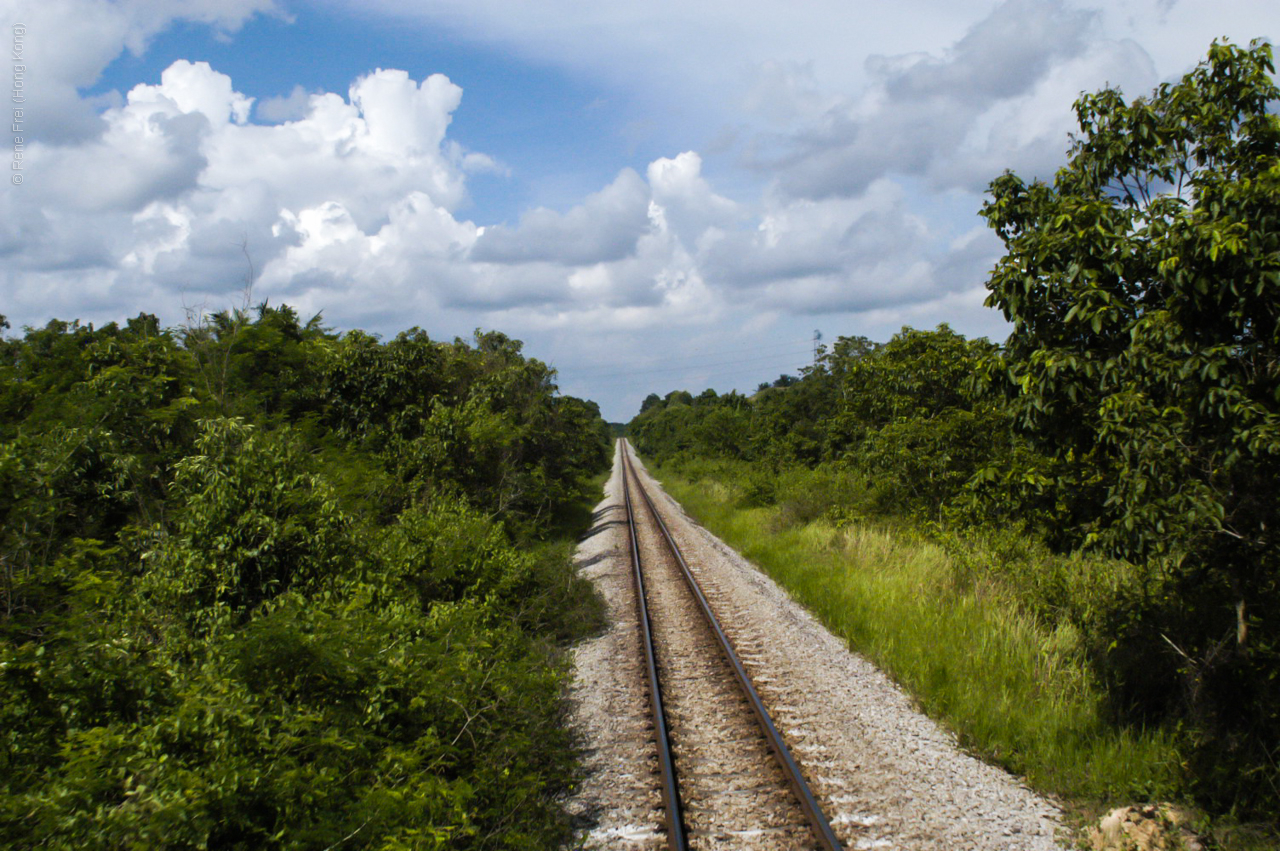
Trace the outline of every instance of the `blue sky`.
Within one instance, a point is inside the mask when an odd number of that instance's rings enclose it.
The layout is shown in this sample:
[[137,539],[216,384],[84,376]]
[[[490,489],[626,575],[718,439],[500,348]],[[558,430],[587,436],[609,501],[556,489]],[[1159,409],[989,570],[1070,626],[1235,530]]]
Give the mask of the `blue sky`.
[[999,245],[977,217],[986,184],[1005,168],[1047,178],[1062,162],[1075,96],[1111,84],[1134,96],[1190,70],[1217,36],[1242,42],[1280,32],[1280,8],[1271,0],[1001,0],[814,0],[796,7],[765,0],[652,0],[642,3],[362,0],[0,0],[7,24],[25,23],[30,101],[24,181],[0,195],[0,309],[16,327],[59,317],[104,322],[147,310],[172,323],[243,300],[246,248],[253,260],[253,299],[289,303],[336,326],[391,334],[417,324],[441,339],[494,327],[525,341],[527,352],[558,367],[563,391],[597,400],[610,420],[627,420],[650,391],[753,388],[809,362],[813,330],[885,339],[903,325],[928,328],[945,321],[969,335],[1003,336],[1003,321],[980,304]]
[[177,60],[207,61],[214,69],[231,77],[237,90],[260,101],[289,96],[294,90],[344,92],[354,79],[379,67],[406,70],[414,80],[440,72],[462,88],[464,106],[454,113],[449,136],[470,149],[486,152],[511,169],[508,174],[483,176],[468,182],[472,205],[465,212],[487,222],[515,221],[528,206],[566,207],[610,179],[623,164],[643,166],[661,153],[651,138],[636,146],[623,137],[628,114],[625,96],[546,64],[522,60],[508,52],[465,39],[428,24],[405,25],[396,19],[357,14],[341,8],[289,3],[281,14],[254,15],[231,36],[201,24],[180,22],[155,37],[141,56],[125,51],[107,67],[97,83],[85,91],[90,95],[127,91],[138,83],[158,81],[163,70]]

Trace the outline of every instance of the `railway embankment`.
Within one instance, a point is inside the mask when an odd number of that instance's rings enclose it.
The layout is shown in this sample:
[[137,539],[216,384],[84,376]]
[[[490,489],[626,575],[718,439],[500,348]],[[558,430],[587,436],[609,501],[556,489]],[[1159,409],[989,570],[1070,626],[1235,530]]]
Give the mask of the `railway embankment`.
[[[917,710],[911,698],[865,658],[855,653],[776,583],[696,523],[637,464],[637,476],[652,493],[655,506],[688,559],[739,656],[845,848],[1057,849],[1061,812],[1052,801],[1031,791],[1017,778],[968,754],[952,734]],[[586,750],[586,778],[572,803],[586,848],[658,848],[667,845],[657,755],[644,678],[623,501],[620,457],[596,513],[597,523],[578,552],[583,573],[593,580],[609,606],[610,629],[577,649],[572,696],[573,722]],[[764,769],[739,766],[708,751],[711,745],[745,737],[700,714],[703,702],[722,708],[731,698],[706,700],[710,685],[675,700],[681,725],[700,734],[691,754],[677,758],[677,771],[694,787],[690,847],[807,848],[816,846],[792,825],[774,823],[776,798],[763,781],[741,782]],[[699,662],[670,640],[659,653],[660,666],[670,679],[697,683]],[[736,800],[738,808],[764,816],[765,824],[710,820],[709,814],[731,811]],[[656,631],[690,631],[681,619]]]

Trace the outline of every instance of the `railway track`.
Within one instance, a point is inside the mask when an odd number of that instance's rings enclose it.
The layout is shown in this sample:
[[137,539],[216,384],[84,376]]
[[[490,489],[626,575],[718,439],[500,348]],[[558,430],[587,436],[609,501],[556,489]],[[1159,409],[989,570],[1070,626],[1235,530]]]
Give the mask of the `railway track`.
[[695,576],[631,464],[629,445],[622,439],[623,485],[641,642],[657,746],[668,847],[677,851],[695,848],[808,849],[843,849],[803,775],[762,701]]

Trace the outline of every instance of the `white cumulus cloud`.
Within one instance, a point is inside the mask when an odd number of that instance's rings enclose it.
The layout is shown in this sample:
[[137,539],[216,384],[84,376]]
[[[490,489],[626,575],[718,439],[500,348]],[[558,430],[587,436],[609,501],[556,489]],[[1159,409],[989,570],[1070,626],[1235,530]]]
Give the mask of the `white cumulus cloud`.
[[456,263],[475,239],[476,227],[451,215],[466,198],[462,159],[445,138],[451,115],[460,103],[461,89],[439,74],[418,82],[399,70],[377,70],[353,82],[346,99],[333,93],[309,94],[304,115],[272,126],[250,123],[252,101],[236,91],[230,78],[202,62],[177,61],[163,72],[159,83],[135,86],[120,106],[104,111],[98,137],[31,144],[29,184],[23,186],[24,230],[9,245],[10,262],[32,273],[13,282],[15,301],[40,304],[39,273],[61,270],[66,277],[109,281],[117,290],[150,297],[153,289],[195,294],[222,292],[240,285],[249,262],[261,273],[262,294],[300,294],[311,288],[349,287],[403,276],[406,258],[432,256]]
[[[959,327],[999,333],[1002,321],[980,308],[982,284],[1000,248],[976,215],[986,183],[1006,168],[1044,177],[1063,162],[1075,96],[1110,83],[1136,95],[1191,68],[1214,37],[1280,36],[1280,16],[1271,0],[1222,0],[1213,4],[1151,0],[909,0],[877,7],[837,0],[786,5],[764,0],[655,0],[644,5],[556,0],[522,5],[500,0],[333,0],[333,4],[451,33],[599,86],[612,102],[631,104],[628,128],[653,127],[662,144],[610,168],[613,177],[556,203],[536,198],[513,224],[467,220],[469,179],[501,182],[514,168],[451,137],[452,116],[465,108],[462,89],[444,75],[378,68],[355,79],[344,93],[296,86],[286,95],[255,102],[205,62],[181,60],[129,91],[81,96],[123,51],[142,54],[153,37],[179,22],[206,25],[229,37],[256,15],[287,15],[276,0],[8,0],[30,29],[30,65],[40,68],[41,100],[32,106],[28,182],[0,195],[0,278],[6,314],[18,323],[56,316],[103,320],[146,309],[179,320],[182,304],[224,307],[249,275],[256,295],[325,314],[335,324],[390,332],[415,324],[460,330],[489,325],[542,344],[569,366],[565,385],[573,391],[572,365],[667,350],[682,332],[702,333],[722,343],[774,333],[808,334],[821,315],[827,332],[881,335],[896,322],[932,325],[955,316]],[[516,174],[530,186],[583,185],[569,152],[538,174]],[[566,151],[591,142],[565,134]]]
[[50,141],[67,141],[95,136],[101,129],[94,102],[80,97],[78,90],[96,83],[103,69],[126,49],[136,56],[144,53],[151,39],[177,22],[204,24],[223,34],[232,34],[257,14],[282,14],[276,0],[111,0],[10,0],[0,5],[8,22],[22,21],[28,29],[26,58],[34,73],[37,68],[41,97],[31,99],[31,127],[39,127],[40,138]]

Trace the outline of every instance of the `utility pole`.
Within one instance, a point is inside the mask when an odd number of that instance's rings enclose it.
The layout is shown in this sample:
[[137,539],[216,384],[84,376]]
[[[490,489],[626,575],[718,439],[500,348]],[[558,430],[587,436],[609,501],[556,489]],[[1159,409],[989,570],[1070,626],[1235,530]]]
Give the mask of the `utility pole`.
[[822,334],[820,330],[816,329],[813,332],[813,364],[816,368],[817,363],[819,344],[822,339]]

